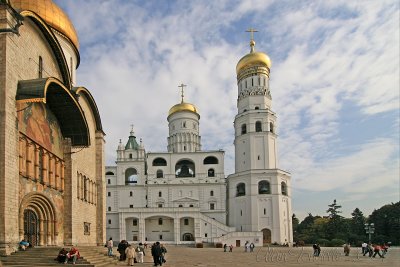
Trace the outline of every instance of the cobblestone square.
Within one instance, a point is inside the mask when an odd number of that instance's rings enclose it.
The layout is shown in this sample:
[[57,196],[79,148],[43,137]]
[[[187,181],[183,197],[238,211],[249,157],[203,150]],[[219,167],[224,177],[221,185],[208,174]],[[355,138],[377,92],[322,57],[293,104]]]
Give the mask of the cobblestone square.
[[[253,253],[245,253],[243,248],[234,248],[232,253],[228,252],[223,252],[223,249],[217,248],[198,248],[179,246],[167,246],[166,263],[162,266],[185,267],[191,266],[208,267],[236,267],[250,266],[259,267],[263,266],[274,267],[315,266],[334,267],[357,266],[382,266],[393,267],[400,266],[400,248],[396,247],[390,249],[384,258],[375,258],[363,257],[361,253],[361,248],[352,248],[350,256],[346,257],[343,253],[343,249],[339,247],[335,248],[322,248],[320,257],[312,257],[312,248],[308,247],[298,248],[266,247],[256,248]],[[146,265],[153,265],[151,256],[150,249],[146,249],[145,264],[135,264],[135,266]]]

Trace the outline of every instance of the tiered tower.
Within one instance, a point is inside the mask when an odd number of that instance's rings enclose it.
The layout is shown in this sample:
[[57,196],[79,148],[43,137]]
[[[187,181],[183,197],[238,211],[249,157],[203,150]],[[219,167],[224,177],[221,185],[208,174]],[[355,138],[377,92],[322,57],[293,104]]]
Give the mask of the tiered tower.
[[271,109],[271,96],[269,84],[271,61],[267,54],[255,51],[255,42],[253,37],[254,29],[250,29],[251,34],[250,47],[250,53],[240,59],[236,68],[237,75],[238,93],[237,105],[238,111],[234,121],[235,135],[235,173],[228,177],[229,212],[228,216],[229,224],[236,227],[237,231],[263,231],[264,243],[276,242],[281,243],[290,243],[292,239],[290,186],[290,173],[277,169],[277,152],[276,115]]

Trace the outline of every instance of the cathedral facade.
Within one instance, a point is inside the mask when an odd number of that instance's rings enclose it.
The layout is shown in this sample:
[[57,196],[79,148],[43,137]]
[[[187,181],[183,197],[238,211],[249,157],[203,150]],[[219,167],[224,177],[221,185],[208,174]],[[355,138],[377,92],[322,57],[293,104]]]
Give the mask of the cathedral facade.
[[73,25],[65,13],[51,0],[0,0],[0,254],[10,254],[16,249],[20,240],[25,239],[34,246],[90,245],[103,244],[105,240],[105,199],[104,134],[99,113],[95,102],[88,88],[76,86],[76,69],[79,65],[79,41]]
[[132,128],[127,142],[123,144],[121,140],[117,150],[116,166],[106,166],[107,192],[107,236],[120,240],[126,240],[136,242],[161,242],[177,244],[204,243],[221,243],[242,246],[247,240],[259,246],[270,243],[289,244],[293,242],[291,215],[291,178],[288,172],[278,169],[277,158],[277,116],[271,109],[272,100],[269,85],[271,61],[265,53],[255,51],[255,42],[251,37],[249,53],[239,60],[236,69],[238,90],[237,107],[237,114],[234,119],[235,173],[226,176],[224,172],[224,150],[202,150],[199,128],[200,114],[195,106],[184,101],[183,94],[181,102],[171,107],[167,117],[169,131],[167,151],[146,153],[141,140],[138,144]]

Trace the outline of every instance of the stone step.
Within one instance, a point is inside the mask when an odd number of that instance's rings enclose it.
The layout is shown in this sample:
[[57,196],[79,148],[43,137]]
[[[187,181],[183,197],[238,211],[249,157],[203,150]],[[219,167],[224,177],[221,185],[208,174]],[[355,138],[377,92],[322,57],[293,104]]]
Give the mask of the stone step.
[[[61,249],[60,247],[36,247],[34,248],[30,248],[25,251],[19,251],[12,254],[8,256],[4,256],[0,257],[0,261],[3,266],[21,267],[32,266],[36,266],[40,267],[43,266],[56,267],[65,266],[61,264],[54,260],[57,257],[58,253]],[[90,263],[85,257],[79,258],[74,266],[87,267],[95,267],[95,265]],[[73,265],[70,261],[67,265]]]
[[[31,263],[27,262],[28,263],[14,262],[0,262],[4,265],[1,266],[14,266],[12,267],[21,266],[61,266],[65,266],[72,265],[72,263],[70,261],[69,263],[65,265],[57,262],[49,263],[43,263],[39,262],[35,263]],[[96,265],[88,263],[80,263],[78,261],[74,266],[94,267],[96,266]]]

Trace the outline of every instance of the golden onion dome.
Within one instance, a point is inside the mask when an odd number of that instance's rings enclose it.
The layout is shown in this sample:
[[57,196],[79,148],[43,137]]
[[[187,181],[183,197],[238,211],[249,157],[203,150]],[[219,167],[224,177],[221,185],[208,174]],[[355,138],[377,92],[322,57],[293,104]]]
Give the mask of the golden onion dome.
[[63,11],[60,7],[51,0],[10,0],[11,6],[16,10],[20,12],[26,10],[32,11],[38,15],[50,26],[67,37],[73,44],[78,51],[79,48],[79,43],[77,34],[75,29],[72,23],[67,15]]
[[250,53],[242,57],[239,61],[236,67],[236,71],[238,75],[242,69],[249,67],[259,65],[263,65],[270,69],[271,65],[271,61],[269,57],[269,56],[264,53],[260,52],[255,52],[254,49],[255,41],[253,40],[252,39],[250,43],[251,49]]
[[170,108],[169,112],[168,117],[175,113],[183,111],[187,111],[192,112],[198,115],[198,111],[197,109],[193,104],[182,102],[178,104],[177,104]]

